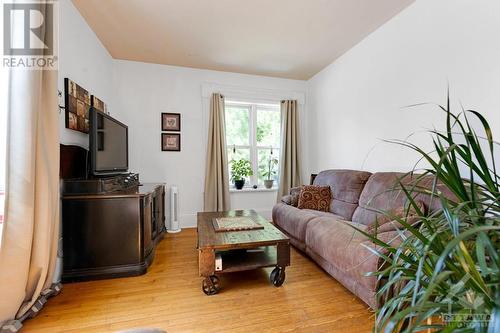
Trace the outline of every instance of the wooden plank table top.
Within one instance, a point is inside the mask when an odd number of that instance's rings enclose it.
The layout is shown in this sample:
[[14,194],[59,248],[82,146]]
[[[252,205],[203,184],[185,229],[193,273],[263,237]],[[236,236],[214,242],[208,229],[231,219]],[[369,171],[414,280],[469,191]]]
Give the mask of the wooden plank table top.
[[[221,250],[236,249],[275,245],[279,243],[288,243],[290,239],[270,222],[258,214],[253,210],[234,210],[223,212],[199,212],[197,216],[198,242],[198,250],[210,249]],[[225,217],[241,217],[239,216],[251,217],[265,228],[261,229],[239,231],[215,232],[212,221],[214,218]]]

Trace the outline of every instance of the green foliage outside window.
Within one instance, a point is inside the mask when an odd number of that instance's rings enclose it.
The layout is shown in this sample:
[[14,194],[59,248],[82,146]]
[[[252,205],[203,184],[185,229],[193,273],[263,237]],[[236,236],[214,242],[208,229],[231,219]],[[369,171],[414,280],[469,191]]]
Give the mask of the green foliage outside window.
[[[273,179],[278,183],[278,171],[280,146],[281,114],[279,110],[279,106],[257,105],[250,104],[228,103],[225,108],[225,119],[227,150],[228,161],[247,160],[252,170],[252,175],[257,175],[254,177],[247,176],[243,177],[249,185],[263,185],[265,180]],[[269,173],[269,157],[272,153],[270,152],[274,152],[271,173]],[[229,169],[231,179],[234,179],[233,172],[230,164]]]
[[257,120],[256,137],[257,145],[259,146],[280,147],[280,112],[274,112],[267,110],[263,110],[257,109]]
[[267,163],[267,165],[261,165],[261,175],[267,180],[271,180],[277,173],[277,172],[278,159],[272,156],[274,155],[269,155]]
[[228,106],[225,113],[226,129],[226,134],[227,142],[228,146],[235,145],[249,145],[249,112],[248,108],[244,107],[236,107]]

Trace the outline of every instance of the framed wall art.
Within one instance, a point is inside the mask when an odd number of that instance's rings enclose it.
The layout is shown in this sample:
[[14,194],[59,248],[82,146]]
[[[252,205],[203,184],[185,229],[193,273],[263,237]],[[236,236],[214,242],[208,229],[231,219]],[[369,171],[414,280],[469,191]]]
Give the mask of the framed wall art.
[[181,131],[181,117],[180,113],[163,113],[161,114],[162,118],[162,131],[177,131],[175,132]]
[[78,131],[85,133],[89,133],[89,110],[91,103],[89,92],[68,78],[64,78],[65,92],[65,124],[66,128]]
[[181,151],[181,139],[180,134],[176,133],[162,133],[161,138],[161,150],[164,151]]
[[103,101],[96,97],[97,96],[92,95],[91,98],[91,106],[97,110],[99,111],[107,114],[107,106]]

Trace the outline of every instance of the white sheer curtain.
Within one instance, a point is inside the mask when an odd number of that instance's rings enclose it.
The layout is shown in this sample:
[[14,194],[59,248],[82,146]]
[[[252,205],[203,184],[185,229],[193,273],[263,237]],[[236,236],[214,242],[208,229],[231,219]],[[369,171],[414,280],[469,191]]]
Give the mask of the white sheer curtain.
[[59,143],[57,97],[57,71],[14,70],[11,74],[9,81],[9,92],[7,144],[7,163],[5,217],[0,248],[0,322],[17,318],[22,318],[25,313],[31,310],[38,310],[31,308],[43,291],[51,287],[56,258],[59,228]]
[[5,180],[6,172],[5,168],[6,166],[6,144],[7,116],[7,95],[8,73],[7,69],[5,67],[1,67],[0,70],[0,244],[1,244],[3,224],[4,218]]
[[[49,296],[57,293],[59,287],[51,285],[56,259],[59,228],[59,133],[57,87],[57,70],[40,70],[12,69],[9,74],[8,85],[6,91],[8,117],[6,135],[6,172],[5,185],[6,189],[5,212],[0,250],[0,330],[14,332],[20,328],[22,320],[37,314]],[[46,10],[46,4],[40,4],[40,11]],[[14,29],[19,28],[17,23]]]

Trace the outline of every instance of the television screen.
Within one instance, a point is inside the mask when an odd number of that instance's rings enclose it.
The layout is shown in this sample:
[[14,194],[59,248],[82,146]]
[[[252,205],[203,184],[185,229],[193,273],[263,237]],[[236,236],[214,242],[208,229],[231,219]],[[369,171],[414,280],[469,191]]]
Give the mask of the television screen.
[[106,174],[112,174],[126,172],[128,169],[128,127],[110,116],[91,108],[90,137],[91,171],[93,175]]

